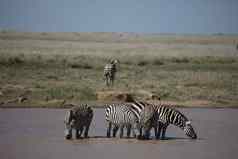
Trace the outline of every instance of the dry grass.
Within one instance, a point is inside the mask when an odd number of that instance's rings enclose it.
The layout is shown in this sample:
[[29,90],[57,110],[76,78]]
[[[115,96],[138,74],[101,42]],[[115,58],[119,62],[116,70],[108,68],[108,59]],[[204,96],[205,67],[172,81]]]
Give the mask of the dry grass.
[[[0,32],[0,69],[1,73],[0,80],[0,101],[4,101],[26,93],[30,100],[26,104],[37,105],[43,101],[61,100],[74,101],[92,101],[96,100],[96,91],[115,90],[130,92],[138,98],[146,99],[138,90],[142,90],[154,93],[161,96],[162,100],[172,100],[177,102],[190,104],[194,101],[194,106],[200,101],[209,105],[222,105],[226,106],[233,105],[237,106],[238,96],[238,50],[235,49],[238,42],[238,36],[227,35],[221,36],[216,35],[210,36],[201,36],[189,35],[185,36],[171,35],[148,35],[125,33],[26,33]],[[117,75],[117,80],[113,88],[106,88],[102,79],[103,67],[111,58],[116,58],[120,60],[119,72]]]

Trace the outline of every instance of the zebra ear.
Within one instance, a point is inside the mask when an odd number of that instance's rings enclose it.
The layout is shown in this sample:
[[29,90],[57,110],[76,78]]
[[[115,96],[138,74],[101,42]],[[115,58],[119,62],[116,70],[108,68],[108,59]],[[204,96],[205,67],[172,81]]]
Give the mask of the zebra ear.
[[185,121],[187,122],[184,124],[189,125],[191,124],[191,121]]
[[116,64],[120,64],[120,62],[117,58],[115,61]]
[[92,111],[91,107],[88,106],[87,108],[88,112],[91,112]]

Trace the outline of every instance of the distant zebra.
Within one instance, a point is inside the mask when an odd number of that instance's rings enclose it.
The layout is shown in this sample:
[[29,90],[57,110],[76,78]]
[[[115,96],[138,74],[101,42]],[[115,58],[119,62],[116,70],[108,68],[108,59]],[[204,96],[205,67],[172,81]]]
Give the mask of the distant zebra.
[[161,104],[156,107],[158,107],[157,110],[159,120],[158,121],[157,131],[155,133],[156,139],[159,139],[162,131],[162,135],[161,138],[164,139],[165,137],[166,130],[169,124],[172,124],[176,126],[181,128],[185,133],[187,136],[193,139],[197,139],[197,135],[194,130],[191,124],[191,120],[190,122],[185,115],[184,115],[179,111],[174,108],[173,108],[169,105]]
[[107,131],[107,137],[110,137],[112,125],[113,127],[113,137],[115,137],[118,130],[120,127],[120,137],[123,137],[123,130],[126,125],[127,131],[127,137],[130,137],[131,128],[132,128],[134,137],[140,138],[149,130],[150,126],[151,118],[153,117],[154,111],[152,111],[146,107],[140,106],[140,104],[135,102],[134,103],[118,104],[116,104],[108,105],[106,109],[106,120],[108,124]]
[[115,79],[115,75],[117,71],[117,66],[116,66],[119,62],[119,60],[115,59],[116,60],[111,60],[110,63],[105,65],[104,70],[104,79],[107,86],[111,85],[112,86]]
[[76,137],[77,139],[80,138],[83,131],[84,129],[84,137],[87,138],[89,129],[93,116],[93,111],[91,107],[86,104],[87,105],[74,106],[69,110],[66,112],[65,121],[64,119],[65,127],[65,138],[67,139],[71,139],[72,137],[72,130],[75,129]]

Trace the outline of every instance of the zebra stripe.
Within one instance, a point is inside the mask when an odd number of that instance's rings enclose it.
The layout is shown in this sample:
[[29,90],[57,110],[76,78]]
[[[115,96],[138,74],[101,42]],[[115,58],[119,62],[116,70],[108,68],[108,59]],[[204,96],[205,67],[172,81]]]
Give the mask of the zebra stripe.
[[66,112],[65,119],[64,124],[65,122],[65,138],[67,139],[71,139],[72,137],[72,130],[75,129],[75,134],[76,138],[80,138],[83,131],[84,131],[84,137],[87,138],[89,129],[93,116],[93,111],[91,107],[87,105],[80,105],[78,106],[72,105],[73,107],[69,110]]
[[197,136],[191,124],[191,123],[186,116],[179,111],[174,108],[172,107],[174,106],[161,104],[158,107],[157,111],[158,115],[158,128],[156,136],[157,140],[158,138],[159,140],[160,136],[162,130],[162,136],[161,138],[164,139],[165,137],[166,130],[169,124],[172,124],[176,126],[181,128],[185,133],[187,136],[193,139],[196,139],[197,137]]
[[106,110],[106,120],[108,124],[107,131],[107,137],[110,137],[111,135],[111,129],[113,125],[113,137],[115,137],[118,130],[120,127],[120,138],[124,137],[123,136],[123,130],[125,126],[127,129],[127,137],[131,137],[130,136],[131,127],[133,127],[133,133],[135,137],[137,135],[136,130],[138,122],[138,117],[129,109],[128,105],[124,104],[113,104],[111,105],[107,105]]
[[105,65],[104,70],[104,79],[107,86],[112,85],[113,85],[114,79],[115,79],[115,75],[117,71],[117,67],[116,66],[119,62],[119,60],[115,59],[116,60],[111,60],[111,61],[110,63]]
[[130,106],[129,104],[130,109],[137,115],[139,121],[140,127],[140,134],[139,138],[145,139],[149,139],[149,133],[151,128],[154,127],[156,135],[157,133],[157,123],[158,119],[156,111],[157,110],[155,106],[151,104],[145,102],[133,100],[133,104],[132,102]]

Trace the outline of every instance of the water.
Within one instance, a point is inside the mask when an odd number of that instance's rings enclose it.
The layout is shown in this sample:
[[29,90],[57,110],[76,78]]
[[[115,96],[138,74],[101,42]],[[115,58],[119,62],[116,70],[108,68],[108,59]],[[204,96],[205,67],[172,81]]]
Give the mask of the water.
[[64,127],[63,122],[66,109],[0,109],[0,159],[45,159],[49,158],[54,159],[79,158],[86,159],[100,158],[107,159],[115,159],[128,158],[132,159],[153,158],[162,158],[164,159],[181,158],[185,159],[190,158],[196,159],[207,158],[212,159],[237,158],[238,154],[238,109],[180,109],[186,116],[190,118],[199,138],[195,140],[188,139],[180,129],[173,126],[169,126],[167,133],[168,140],[161,141],[155,140],[143,141],[139,141],[135,139],[118,139],[106,138],[106,126],[104,120],[104,109],[94,109],[95,115],[89,133],[90,139],[74,140],[64,140]]

